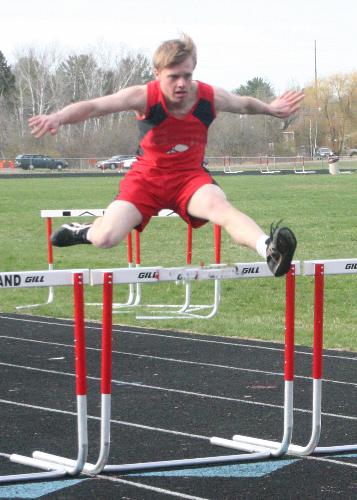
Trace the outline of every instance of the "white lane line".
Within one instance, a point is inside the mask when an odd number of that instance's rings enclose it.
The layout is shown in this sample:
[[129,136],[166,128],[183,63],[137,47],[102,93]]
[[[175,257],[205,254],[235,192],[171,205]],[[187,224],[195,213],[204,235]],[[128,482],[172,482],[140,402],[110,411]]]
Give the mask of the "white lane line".
[[202,497],[193,496],[165,489],[152,486],[145,484],[114,477],[105,476],[101,475],[97,475],[96,478],[104,479],[128,485],[135,486],[135,487],[155,492],[156,493],[163,494],[176,497],[177,498],[181,498],[189,500],[210,500]]
[[[266,375],[279,376],[283,376],[284,372],[275,372],[263,370],[238,367],[233,366],[202,362],[185,360],[174,358],[172,358],[135,353],[123,351],[112,350],[112,354],[116,354],[148,359],[192,365],[203,366],[211,368],[216,368],[251,373],[256,373]],[[31,343],[36,343],[64,347],[73,349],[73,344],[69,344],[31,339],[19,337],[14,337],[6,335],[0,335],[0,339],[6,339]],[[357,383],[323,378],[322,381],[326,383],[332,383],[350,386],[357,387]],[[295,375],[295,379],[311,380],[311,376]],[[100,348],[87,347],[87,350],[101,352]],[[48,358],[51,359],[62,359],[60,358]]]
[[346,462],[341,460],[337,460],[332,458],[318,456],[308,455],[310,456],[305,456],[304,458],[312,460],[316,460],[319,461],[332,463],[338,465],[349,466],[347,467],[357,468],[357,463]]
[[[188,437],[195,439],[209,441],[210,437],[196,434],[178,431],[157,427],[134,423],[115,419],[110,419],[111,423],[119,425],[157,432],[178,436]],[[17,402],[8,400],[0,399],[0,404],[6,404],[14,406],[27,408],[37,410],[67,415],[76,417],[78,413],[71,411],[63,410],[35,405],[24,403]],[[101,417],[94,416],[88,415],[88,420],[93,420],[100,421]]]
[[[284,409],[283,405],[272,404],[237,398],[209,394],[182,390],[150,385],[141,383],[130,382],[122,380],[117,380],[113,379],[112,381],[113,385],[123,385],[146,389],[166,392],[201,398],[206,398],[216,400],[220,400],[251,405],[267,407],[277,409]],[[55,370],[42,369],[26,366],[0,362],[0,366],[5,366],[13,368],[19,368],[25,370],[75,377],[74,373],[63,372]],[[357,421],[357,416],[351,416],[331,413],[321,412],[322,416],[342,419],[347,420]],[[312,414],[311,410],[299,408],[294,408],[294,412]],[[99,377],[87,376],[89,380],[101,381]]]
[[[196,439],[209,441],[211,437],[193,434],[150,426],[142,425],[129,422],[112,419],[110,423],[131,427],[174,435],[188,437]],[[37,410],[67,415],[75,417],[78,416],[76,412],[62,410],[23,403],[0,399],[0,403]],[[357,467],[357,464],[348,462],[341,461],[326,457],[316,456],[310,456],[301,457],[304,458],[320,461],[324,461],[346,466]],[[100,417],[88,415],[89,420],[101,421]],[[10,455],[6,453],[0,453],[1,456],[7,459]],[[102,476],[106,479],[109,479],[109,476]]]
[[[134,334],[135,335],[139,335],[152,336],[177,340],[212,344],[225,345],[233,347],[243,347],[253,349],[259,349],[277,352],[284,352],[284,347],[271,347],[253,344],[246,343],[230,342],[215,340],[202,339],[197,337],[186,337],[158,333],[154,333],[149,330],[145,331],[141,330],[126,330],[122,328],[116,328],[114,325],[113,332]],[[32,323],[45,324],[73,328],[73,323],[61,323],[56,321],[27,319],[23,318],[14,318],[2,315],[0,315],[0,319],[2,318],[10,320],[27,322]],[[328,354],[324,354],[324,358],[332,358],[357,362],[357,354],[355,357],[351,356],[343,356]],[[308,351],[303,351],[298,347],[295,353],[297,355],[312,356],[312,353]],[[86,329],[101,330],[100,324],[97,324],[100,326],[86,325]],[[271,341],[257,340],[254,342],[265,343],[271,343]],[[329,351],[333,351],[331,348]]]

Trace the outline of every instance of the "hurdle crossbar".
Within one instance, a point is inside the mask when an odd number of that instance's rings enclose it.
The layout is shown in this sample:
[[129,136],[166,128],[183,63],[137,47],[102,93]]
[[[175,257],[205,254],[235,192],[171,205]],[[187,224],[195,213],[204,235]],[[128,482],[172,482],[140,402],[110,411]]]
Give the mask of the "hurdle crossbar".
[[60,478],[69,475],[73,476],[79,474],[83,469],[87,459],[88,445],[87,418],[86,358],[85,349],[84,304],[84,298],[83,285],[89,283],[89,270],[68,270],[66,271],[32,271],[0,273],[0,288],[12,288],[19,287],[30,288],[41,286],[58,286],[69,285],[73,286],[75,355],[76,385],[77,419],[77,430],[78,448],[77,459],[67,466],[52,463],[32,457],[23,456],[15,453],[7,456],[12,462],[44,470],[40,472],[0,476],[0,484]]
[[[100,285],[103,281],[103,274],[110,271],[113,275],[113,284],[146,283],[156,284],[161,282],[199,281],[221,279],[240,279],[274,277],[266,262],[259,262],[237,263],[230,265],[223,264],[219,265],[186,267],[182,266],[165,268],[160,266],[141,267],[140,269],[119,268],[109,269],[97,269],[91,270],[90,277],[92,285]],[[295,273],[299,273],[300,263],[294,260]]]

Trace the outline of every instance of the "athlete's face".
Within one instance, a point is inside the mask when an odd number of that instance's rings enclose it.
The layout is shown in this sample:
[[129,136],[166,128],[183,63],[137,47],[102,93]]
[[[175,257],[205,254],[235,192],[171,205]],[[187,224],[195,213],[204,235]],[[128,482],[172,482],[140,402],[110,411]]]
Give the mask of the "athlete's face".
[[187,57],[182,63],[159,70],[155,70],[155,76],[160,82],[161,89],[166,99],[172,104],[177,106],[184,105],[186,101],[190,96],[192,85],[192,78],[194,67],[194,63],[191,57]]

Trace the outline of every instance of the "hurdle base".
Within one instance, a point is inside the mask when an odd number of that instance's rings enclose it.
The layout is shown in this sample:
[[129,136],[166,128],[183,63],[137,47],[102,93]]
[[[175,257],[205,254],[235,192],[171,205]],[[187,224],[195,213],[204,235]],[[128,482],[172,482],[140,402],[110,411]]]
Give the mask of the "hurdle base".
[[53,470],[46,472],[29,473],[25,474],[7,475],[0,477],[0,484],[12,484],[21,482],[36,481],[49,480],[53,479],[57,479],[67,476],[67,471],[63,470]]
[[49,480],[59,479],[68,475],[68,471],[62,466],[50,463],[17,454],[13,454],[8,457],[11,462],[21,464],[30,467],[38,468],[44,470],[41,472],[36,472],[21,474],[17,474],[0,476],[0,485],[5,484],[12,484],[22,482]]
[[261,452],[247,453],[236,455],[227,455],[211,457],[204,457],[188,459],[184,459],[161,461],[117,465],[106,465],[104,468],[104,472],[113,472],[128,473],[140,471],[147,471],[161,469],[168,469],[180,467],[190,467],[204,465],[228,464],[233,463],[251,461],[257,461],[270,458],[271,454],[266,450]]
[[[129,464],[109,465],[105,465],[101,472],[116,472],[127,473],[137,471],[175,468],[185,466],[210,465],[226,463],[224,464],[239,462],[263,460],[271,457],[271,452],[265,448],[247,444],[239,449],[247,452],[237,455],[228,455],[209,457],[202,457],[187,459],[182,459],[162,461],[135,463]],[[38,460],[48,464],[48,467],[55,466],[69,468],[75,466],[75,461],[62,457],[38,451],[34,451],[33,457]],[[99,472],[94,471],[95,465],[89,463],[85,463],[82,472],[86,474],[94,474]]]
[[35,308],[48,305],[53,303],[54,299],[54,287],[49,287],[49,293],[47,301],[43,303],[30,304],[18,306],[15,307],[16,310],[28,309]]
[[245,442],[247,443],[233,441],[232,439],[228,439],[216,437],[212,437],[210,440],[210,444],[223,447],[243,451],[247,451],[251,453],[260,452],[268,452],[271,454],[268,450],[268,446],[264,446],[263,444],[259,444],[251,443]]
[[[71,468],[75,466],[76,462],[75,460],[39,451],[34,451],[32,455],[35,460],[38,460],[44,463],[47,463],[50,468],[53,465],[55,467],[62,467]],[[86,462],[82,470],[83,473],[92,474],[95,466],[94,464]]]
[[16,463],[21,464],[26,466],[40,468],[46,471],[64,471],[67,475],[67,471],[62,464],[50,463],[47,461],[39,459],[32,457],[25,456],[17,454],[11,454],[10,457],[10,461]]
[[[231,440],[214,437],[210,440],[211,444],[229,448],[239,450],[244,449],[243,446],[250,446],[257,451],[260,450],[269,449],[272,455],[274,455],[274,451],[279,449],[282,444],[275,441],[262,439],[241,435],[234,435]],[[342,449],[341,447],[319,448],[316,447],[319,436],[319,431],[314,439],[306,446],[291,444],[290,443],[285,453],[292,456],[306,456],[315,453],[321,453],[336,452]],[[350,449],[345,449],[349,451],[353,450],[353,445]],[[325,451],[318,451],[323,450]]]
[[[191,292],[191,282],[186,283],[186,298],[185,302],[182,306],[178,306],[178,310],[170,313],[174,316],[164,315],[137,315],[135,319],[142,320],[147,320],[154,319],[152,320],[175,319],[211,319],[217,314],[221,299],[221,281],[215,278],[214,285],[214,300],[213,304],[190,304]],[[210,311],[206,314],[198,314],[199,311],[205,310],[210,309]],[[161,308],[161,307],[165,308],[168,306],[160,305],[153,306],[154,307]],[[220,267],[220,264],[216,265]]]
[[[241,444],[241,442],[252,444],[255,444],[259,446],[267,447],[273,450],[279,448],[280,444],[274,441],[255,438],[250,438],[246,436],[238,435],[234,435],[232,439],[235,442]],[[289,444],[286,453],[289,455],[302,456],[310,454],[317,443],[315,442],[308,447],[299,445]]]
[[316,447],[314,451],[313,450],[313,454],[329,454],[342,453],[346,453],[350,452],[357,451],[357,444],[352,444],[354,445],[340,445],[325,447]]

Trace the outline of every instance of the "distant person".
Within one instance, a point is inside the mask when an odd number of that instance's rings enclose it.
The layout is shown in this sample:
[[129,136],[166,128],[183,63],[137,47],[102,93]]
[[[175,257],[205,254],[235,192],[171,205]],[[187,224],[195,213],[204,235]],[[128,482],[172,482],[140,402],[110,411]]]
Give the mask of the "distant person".
[[134,227],[142,231],[151,218],[162,209],[172,209],[196,229],[209,221],[223,227],[237,244],[251,248],[267,261],[270,269],[275,276],[282,276],[288,272],[296,246],[296,239],[292,231],[285,227],[271,226],[269,236],[249,217],[232,206],[221,189],[203,166],[208,129],[219,111],[240,114],[265,114],[284,119],[296,112],[304,95],[300,92],[288,91],[269,104],[251,97],[243,97],[192,79],[197,60],[195,44],[189,36],[183,34],[180,39],[164,41],[157,49],[153,58],[155,80],[143,85],[138,85],[122,89],[114,94],[71,104],[52,114],[34,116],[28,120],[34,136],[38,139],[47,133],[56,134],[61,125],[76,123],[115,112],[134,111],[136,115],[140,134],[140,143],[137,160],[121,182],[118,195],[106,210],[104,215],[90,224],[71,223],[62,225],[51,237],[53,245],[61,247],[89,243],[102,248],[109,248],[119,244]]

